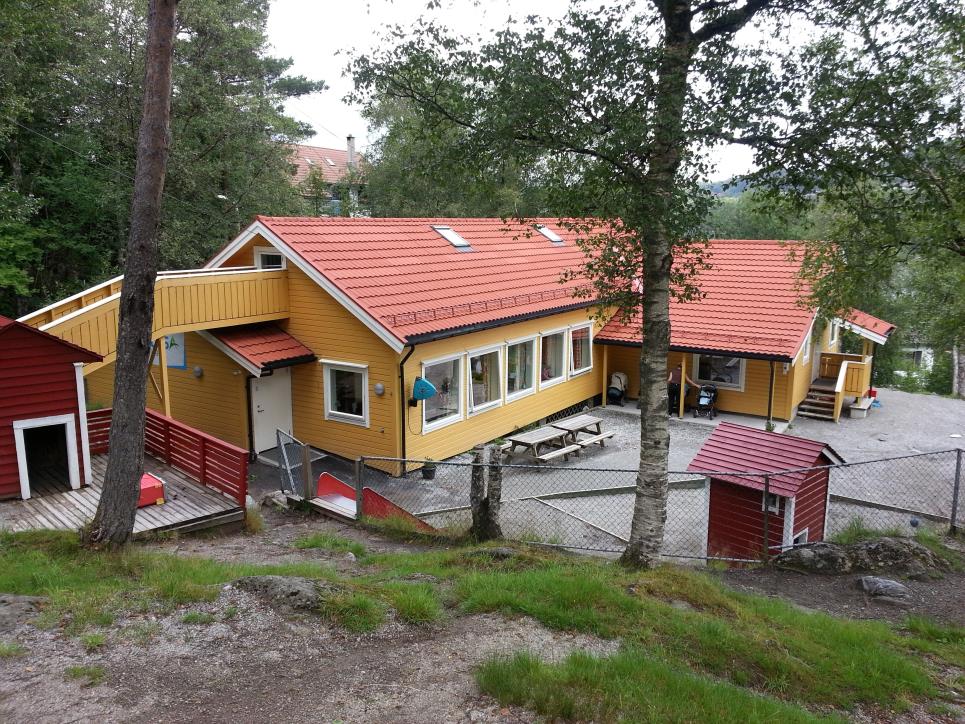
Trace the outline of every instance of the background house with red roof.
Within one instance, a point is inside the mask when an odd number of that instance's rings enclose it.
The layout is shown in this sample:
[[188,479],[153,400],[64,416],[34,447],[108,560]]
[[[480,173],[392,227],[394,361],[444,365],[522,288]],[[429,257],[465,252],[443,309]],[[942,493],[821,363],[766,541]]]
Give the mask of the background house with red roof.
[[[573,296],[587,282],[577,277],[561,283],[563,271],[580,269],[583,258],[575,234],[548,218],[521,224],[494,219],[258,218],[201,270],[160,275],[156,295],[155,336],[178,340],[179,353],[154,366],[163,379],[149,387],[149,406],[257,454],[275,446],[275,430],[288,432],[319,449],[345,457],[447,458],[571,407],[601,399],[612,371],[628,373],[631,397],[638,387],[639,325],[596,321],[593,298]],[[684,360],[689,376],[711,380],[721,388],[720,409],[787,419],[805,404],[816,379],[845,385],[831,394],[831,412],[850,389],[867,390],[868,359],[837,354],[836,324],[816,340],[816,314],[797,305],[795,264],[779,242],[713,241],[708,252],[711,268],[700,273],[703,301],[674,304],[671,364]],[[27,316],[33,324],[104,349],[105,362],[85,369],[90,400],[108,406],[112,392],[111,329],[116,300],[111,281],[85,295]],[[425,401],[413,401],[412,385],[419,376],[431,382],[437,393]]]
[[[710,481],[707,553],[711,556],[758,559],[764,555],[765,516],[767,520],[767,549],[770,556],[795,545],[824,540],[829,501],[829,469],[823,466],[844,462],[827,443],[722,422],[712,432],[688,467],[688,471],[706,473]],[[752,473],[744,476],[717,471],[734,471]]]
[[[349,201],[357,207],[363,186],[360,173],[360,159],[355,148],[355,139],[351,135],[346,138],[346,148],[340,149],[301,144],[290,144],[290,159],[294,167],[292,182],[300,191],[303,196],[313,204],[315,215],[340,215],[343,209],[343,203]],[[346,194],[350,195],[348,199],[341,198]]]
[[0,316],[0,498],[30,498],[36,489],[50,483],[74,490],[91,481],[91,468],[85,395],[81,372],[84,363],[100,361],[99,355],[19,322]]

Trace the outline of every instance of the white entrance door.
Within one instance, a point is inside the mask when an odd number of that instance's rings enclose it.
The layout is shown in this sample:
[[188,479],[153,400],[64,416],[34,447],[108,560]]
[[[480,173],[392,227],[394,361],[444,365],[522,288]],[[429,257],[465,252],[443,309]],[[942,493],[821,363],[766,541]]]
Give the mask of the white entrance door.
[[251,396],[254,446],[256,454],[277,446],[275,430],[280,429],[285,432],[292,434],[292,402],[290,368],[281,368],[274,371],[272,375],[251,379]]

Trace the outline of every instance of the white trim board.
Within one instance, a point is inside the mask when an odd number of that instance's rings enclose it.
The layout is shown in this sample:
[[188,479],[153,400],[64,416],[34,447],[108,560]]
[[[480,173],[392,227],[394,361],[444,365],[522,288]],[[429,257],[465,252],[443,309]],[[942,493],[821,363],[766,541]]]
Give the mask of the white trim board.
[[61,415],[13,421],[13,426],[21,492],[21,497],[26,500],[30,498],[29,472],[27,462],[24,434],[23,430],[39,427],[63,425],[65,430],[68,461],[68,473],[70,488],[75,489],[80,488],[75,418],[74,413]]
[[92,484],[92,472],[90,456],[88,423],[86,405],[86,395],[84,383],[83,370],[85,363],[74,363],[77,392],[77,397],[79,416],[79,421],[81,440],[81,452],[83,460],[84,470],[84,482],[87,486]]
[[203,267],[207,269],[216,268],[230,257],[256,236],[260,236],[274,246],[292,263],[357,318],[391,348],[395,353],[400,353],[405,346],[404,342],[396,336],[327,278],[317,269],[260,221],[255,221]]
[[888,337],[876,333],[853,322],[836,317],[834,321],[838,323],[840,328],[846,329],[855,333],[864,338],[881,345],[887,343]]

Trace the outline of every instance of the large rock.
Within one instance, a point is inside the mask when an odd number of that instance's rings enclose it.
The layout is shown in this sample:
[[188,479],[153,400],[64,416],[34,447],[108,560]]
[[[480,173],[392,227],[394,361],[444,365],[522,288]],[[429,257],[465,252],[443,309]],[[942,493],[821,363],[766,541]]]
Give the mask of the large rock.
[[274,607],[294,611],[317,611],[325,599],[338,589],[327,582],[300,577],[272,575],[251,576],[238,579],[234,584],[237,588],[250,592],[260,597]]
[[775,559],[777,567],[808,572],[832,574],[844,574],[852,572],[866,572],[891,571],[913,577],[922,576],[947,569],[947,564],[924,546],[911,539],[898,537],[888,537],[846,545],[823,542],[797,547],[784,552]]
[[5,594],[0,594],[0,634],[7,634],[13,632],[31,620],[38,614],[46,599],[39,597],[3,593]]
[[896,581],[890,579],[873,576],[863,576],[858,579],[858,584],[864,592],[871,596],[880,597],[886,597],[896,599],[901,599],[909,597],[911,593],[910,589],[904,585]]

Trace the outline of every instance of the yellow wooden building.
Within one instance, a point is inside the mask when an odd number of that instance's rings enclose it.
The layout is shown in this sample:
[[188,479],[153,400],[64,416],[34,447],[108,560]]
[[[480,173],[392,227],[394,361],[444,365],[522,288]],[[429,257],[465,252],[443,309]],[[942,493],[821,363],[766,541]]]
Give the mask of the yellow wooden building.
[[[577,278],[561,283],[562,272],[579,268],[582,258],[573,234],[547,219],[526,227],[492,219],[379,219],[259,217],[200,270],[165,272],[157,278],[154,335],[157,351],[149,385],[148,406],[259,455],[274,447],[278,428],[323,451],[348,458],[364,455],[414,459],[443,459],[574,406],[603,400],[612,372],[623,371],[630,377],[630,398],[638,387],[639,324],[594,321],[594,300],[574,295],[585,282]],[[780,243],[719,241],[711,243],[709,268],[698,281],[707,294],[700,302],[674,303],[671,366],[682,363],[687,377],[717,384],[721,410],[785,419],[805,410],[816,386],[832,384],[830,417],[835,420],[849,397],[862,397],[870,385],[871,355],[837,355],[842,324],[881,344],[889,334],[868,317],[831,324],[816,334],[817,315],[796,304],[796,266]],[[113,361],[120,279],[113,279],[20,320],[105,356],[84,369],[89,404],[110,406],[113,392]],[[417,401],[412,389],[417,378],[430,382],[436,394]],[[827,391],[818,396],[818,415],[827,407]]]

